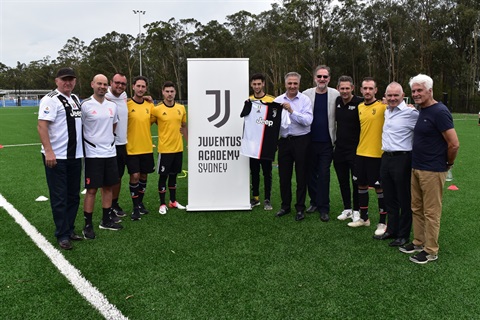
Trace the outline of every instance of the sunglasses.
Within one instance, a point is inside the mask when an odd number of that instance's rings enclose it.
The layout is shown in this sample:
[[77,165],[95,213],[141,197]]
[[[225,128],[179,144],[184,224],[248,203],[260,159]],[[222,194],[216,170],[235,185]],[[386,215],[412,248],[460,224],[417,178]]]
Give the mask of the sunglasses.
[[316,75],[317,78],[322,79],[320,78],[327,79],[330,77],[327,75]]

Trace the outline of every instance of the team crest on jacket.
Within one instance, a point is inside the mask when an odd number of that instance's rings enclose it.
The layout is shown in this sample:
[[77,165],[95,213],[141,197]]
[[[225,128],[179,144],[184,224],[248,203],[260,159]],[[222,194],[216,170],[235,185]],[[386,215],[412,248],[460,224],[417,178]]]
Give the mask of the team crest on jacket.
[[277,114],[277,109],[273,109],[272,112],[272,117],[275,118]]
[[376,113],[376,109],[375,107],[372,111],[372,115],[375,115]]

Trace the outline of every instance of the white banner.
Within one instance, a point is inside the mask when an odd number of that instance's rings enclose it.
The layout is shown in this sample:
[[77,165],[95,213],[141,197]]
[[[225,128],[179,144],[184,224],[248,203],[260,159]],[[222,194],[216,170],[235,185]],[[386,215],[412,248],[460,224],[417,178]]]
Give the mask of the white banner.
[[187,211],[214,211],[251,210],[249,195],[250,184],[249,177],[249,158],[240,155],[240,150],[243,125],[243,120],[240,115],[244,102],[249,97],[249,78],[248,74],[249,64],[248,59],[188,59],[188,199]]

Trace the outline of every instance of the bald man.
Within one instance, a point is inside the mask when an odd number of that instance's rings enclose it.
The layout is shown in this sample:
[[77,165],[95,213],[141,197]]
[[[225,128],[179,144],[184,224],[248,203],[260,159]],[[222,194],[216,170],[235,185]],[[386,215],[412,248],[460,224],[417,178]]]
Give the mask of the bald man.
[[388,214],[388,222],[386,232],[381,235],[375,235],[374,238],[379,240],[390,239],[395,239],[388,244],[393,247],[397,247],[405,245],[409,240],[412,222],[411,199],[411,182],[410,178],[411,172],[413,131],[417,121],[419,114],[417,110],[406,105],[404,101],[404,94],[402,86],[396,82],[392,82],[387,86],[385,95],[388,105],[384,115],[385,119],[382,134],[382,148],[383,152],[382,156],[380,174],[384,193],[385,207]]
[[115,138],[114,133],[118,120],[116,104],[105,99],[108,87],[108,80],[106,76],[99,74],[94,77],[91,83],[93,91],[93,95],[83,101],[81,107],[82,111],[83,133],[85,156],[85,183],[86,193],[84,201],[84,210],[85,226],[83,230],[83,234],[86,239],[95,239],[95,234],[92,221],[95,199],[98,188],[102,188],[102,209],[103,215],[100,223],[99,228],[109,230],[117,230],[122,229],[122,226],[112,220],[110,212],[112,204],[112,186],[118,182],[118,170],[116,160]]

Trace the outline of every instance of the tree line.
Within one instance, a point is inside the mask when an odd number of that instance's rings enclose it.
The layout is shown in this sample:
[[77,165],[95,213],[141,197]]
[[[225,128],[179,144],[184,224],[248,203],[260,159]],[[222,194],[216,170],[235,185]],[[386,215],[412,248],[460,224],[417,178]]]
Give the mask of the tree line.
[[[391,81],[398,81],[409,95],[408,80],[417,73],[426,73],[434,79],[434,98],[444,101],[448,97],[447,105],[455,112],[478,112],[480,108],[480,79],[478,42],[480,35],[480,2],[476,0],[337,0],[285,0],[271,5],[270,10],[255,14],[243,10],[228,16],[223,24],[213,20],[205,24],[193,19],[159,21],[144,25],[141,41],[143,75],[150,79],[150,93],[155,98],[161,98],[161,86],[166,79],[177,83],[178,100],[187,100],[187,58],[249,58],[251,73],[261,72],[267,76],[267,92],[276,95],[284,91],[283,76],[290,71],[298,71],[302,76],[302,89],[313,86],[312,72],[317,65],[326,64],[332,68],[332,86],[336,85],[336,79],[342,75],[351,75],[358,87],[363,77],[372,76],[377,80],[380,95]],[[128,34],[121,34],[113,31],[87,44],[74,36],[59,50],[57,59],[47,57],[27,63],[17,62],[17,67],[11,68],[0,63],[0,89],[53,89],[55,72],[59,67],[72,66],[78,74],[76,92],[83,98],[91,95],[90,81],[94,74],[102,73],[110,77],[117,72],[123,72],[129,80],[139,74],[139,38]]]

